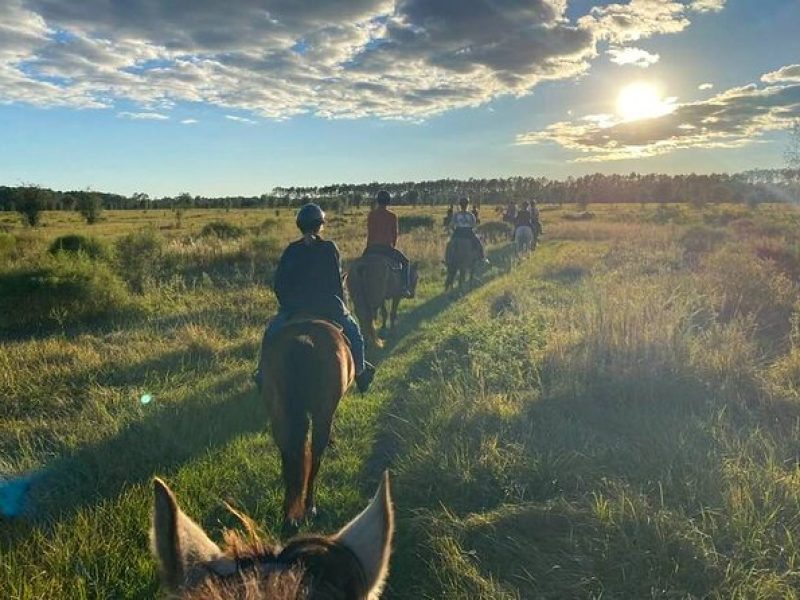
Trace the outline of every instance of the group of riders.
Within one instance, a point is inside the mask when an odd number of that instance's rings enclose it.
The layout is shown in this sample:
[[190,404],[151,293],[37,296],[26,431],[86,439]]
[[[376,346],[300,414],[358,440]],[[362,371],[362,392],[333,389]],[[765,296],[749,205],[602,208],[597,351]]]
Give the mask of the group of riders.
[[[324,319],[339,325],[349,342],[355,365],[357,389],[363,394],[367,391],[375,375],[375,367],[365,360],[365,343],[359,326],[345,304],[340,254],[336,244],[320,237],[327,216],[318,204],[309,203],[301,207],[296,216],[296,224],[302,234],[302,238],[289,244],[281,256],[274,278],[274,289],[279,305],[277,314],[269,323],[263,336],[261,356],[263,361],[265,345],[295,316],[305,315]],[[388,209],[392,198],[385,189],[377,193],[375,208],[369,213],[367,223],[367,245],[363,256],[382,255],[400,267],[402,287],[401,296],[412,297],[410,260],[397,248],[399,224],[397,215]],[[445,223],[452,231],[452,239],[466,238],[470,240],[480,263],[488,264],[483,245],[475,230],[479,220],[477,208],[470,211],[468,198],[461,198],[459,202],[460,211],[454,212],[451,205]],[[503,220],[510,223],[516,228],[526,226],[541,232],[538,210],[534,203],[525,202],[518,212],[514,203],[508,205]],[[260,389],[264,365],[260,361],[254,378]]]

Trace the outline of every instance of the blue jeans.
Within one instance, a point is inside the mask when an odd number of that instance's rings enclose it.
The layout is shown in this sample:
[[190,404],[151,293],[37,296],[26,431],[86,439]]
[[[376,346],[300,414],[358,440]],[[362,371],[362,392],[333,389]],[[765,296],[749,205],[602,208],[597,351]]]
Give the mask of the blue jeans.
[[[344,312],[336,318],[329,319],[343,328],[343,332],[350,344],[357,374],[363,373],[365,366],[365,362],[364,339],[362,335],[358,324],[349,312]],[[290,317],[289,313],[285,311],[279,311],[275,317],[270,321],[265,331],[262,342],[262,350],[261,355],[263,361],[264,351],[264,347],[268,339],[272,338],[276,334],[285,326]],[[259,362],[259,377],[262,370],[261,362]]]

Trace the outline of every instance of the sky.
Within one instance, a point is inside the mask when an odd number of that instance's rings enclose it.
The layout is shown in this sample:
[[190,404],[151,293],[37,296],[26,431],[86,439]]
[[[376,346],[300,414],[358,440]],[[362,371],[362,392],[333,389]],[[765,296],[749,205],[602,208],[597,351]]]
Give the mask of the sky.
[[782,167],[790,124],[800,116],[800,0],[263,0],[0,0],[0,185],[36,184],[55,189],[90,189],[129,194],[258,195],[280,186],[524,175],[560,178],[596,172],[723,172]]

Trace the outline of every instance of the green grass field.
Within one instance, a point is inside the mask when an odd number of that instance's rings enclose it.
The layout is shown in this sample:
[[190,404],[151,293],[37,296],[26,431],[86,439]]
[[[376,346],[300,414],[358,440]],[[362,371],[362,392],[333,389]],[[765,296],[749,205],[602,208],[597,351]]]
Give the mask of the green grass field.
[[[593,206],[594,219],[574,222],[575,207],[543,208],[544,239],[534,256],[515,265],[503,243],[490,247],[495,264],[470,291],[449,297],[443,294],[441,210],[401,209],[401,214],[433,214],[436,226],[412,229],[400,243],[421,267],[419,297],[402,305],[398,334],[377,354],[379,373],[370,394],[346,396],[335,421],[336,450],[326,456],[319,476],[320,517],[311,529],[333,532],[364,506],[385,467],[392,471],[398,523],[387,598],[799,598],[800,581],[800,312],[796,303],[800,270],[800,214],[785,205],[691,207]],[[158,595],[155,568],[148,549],[151,477],[162,475],[178,493],[186,511],[216,535],[236,522],[221,503],[227,500],[260,522],[267,536],[280,531],[281,488],[278,457],[250,377],[264,323],[276,307],[267,283],[281,249],[294,235],[290,211],[254,211],[106,212],[104,222],[89,227],[69,213],[46,213],[40,230],[23,230],[14,214],[0,214],[0,294],[9,291],[0,324],[0,475],[41,471],[33,487],[29,512],[23,519],[0,520],[0,598],[150,598]],[[339,244],[346,262],[361,252],[366,212],[334,216],[325,234]],[[105,250],[98,258],[47,253],[50,241],[69,232],[95,236]],[[199,235],[204,225],[217,219],[239,225],[244,235],[231,240]],[[31,289],[48,300],[21,301]],[[151,233],[121,239],[145,226]]]

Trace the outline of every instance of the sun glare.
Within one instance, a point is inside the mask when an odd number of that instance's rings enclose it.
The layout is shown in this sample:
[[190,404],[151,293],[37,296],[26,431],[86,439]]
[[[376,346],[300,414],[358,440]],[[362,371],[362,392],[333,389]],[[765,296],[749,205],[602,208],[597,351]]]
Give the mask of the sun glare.
[[617,101],[617,110],[620,116],[627,121],[631,121],[655,118],[669,113],[674,110],[673,100],[662,98],[659,89],[653,84],[641,82],[636,82],[625,87],[620,91]]

